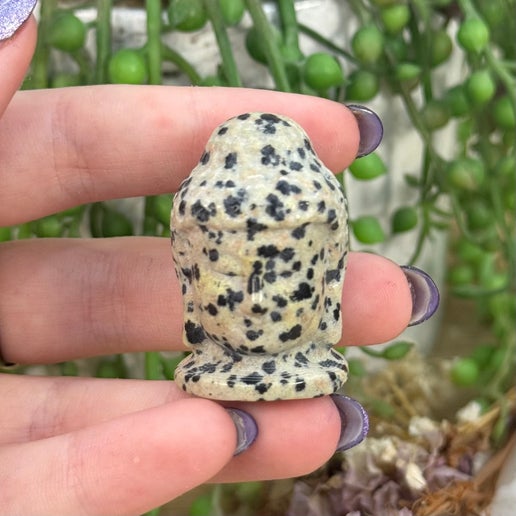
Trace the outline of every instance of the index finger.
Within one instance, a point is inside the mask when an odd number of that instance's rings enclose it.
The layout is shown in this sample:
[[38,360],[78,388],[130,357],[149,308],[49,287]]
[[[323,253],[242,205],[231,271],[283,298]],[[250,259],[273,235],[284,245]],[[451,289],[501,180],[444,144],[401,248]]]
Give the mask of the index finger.
[[359,143],[359,131],[355,117],[345,106],[320,98],[260,90],[220,88],[137,86],[93,86],[65,89],[19,92],[13,100],[0,124],[1,185],[0,224],[9,225],[32,219],[84,203],[109,199],[174,192],[195,165],[210,134],[215,127],[230,117],[249,111],[267,111],[292,117],[306,130],[318,155],[328,168],[336,172],[345,168],[356,156]]
[[[30,16],[24,25],[21,26],[14,36],[6,40],[1,39],[5,34],[3,30],[2,23],[0,23],[0,69],[2,73],[0,84],[0,116],[1,116],[16,90],[20,85],[29,65],[36,43],[36,23],[34,18]],[[21,15],[24,16],[25,9],[30,8],[31,4],[26,2],[21,8]],[[7,18],[6,13],[2,9],[1,15]],[[8,10],[9,6],[7,6],[3,9]],[[20,14],[19,11],[15,14]]]

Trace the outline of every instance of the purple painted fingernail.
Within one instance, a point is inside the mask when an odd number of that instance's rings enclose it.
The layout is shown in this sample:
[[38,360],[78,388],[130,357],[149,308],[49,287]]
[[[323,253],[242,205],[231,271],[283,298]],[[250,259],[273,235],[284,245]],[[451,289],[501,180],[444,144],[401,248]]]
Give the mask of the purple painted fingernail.
[[38,0],[0,0],[0,41],[12,37],[21,25],[27,20],[34,8]]
[[351,110],[357,121],[360,134],[360,140],[358,152],[356,157],[359,158],[369,154],[375,150],[381,142],[383,135],[383,125],[380,119],[376,113],[367,107],[360,105],[348,105],[347,107]]
[[248,413],[239,409],[233,408],[227,408],[226,410],[230,416],[232,418],[237,430],[237,443],[234,455],[238,455],[247,449],[255,440],[258,434],[258,428],[255,419]]
[[360,403],[349,397],[337,394],[330,395],[338,410],[341,420],[341,434],[336,451],[344,451],[358,445],[366,436],[369,430],[369,421],[367,413]]
[[425,272],[413,266],[401,266],[402,269],[408,281],[412,297],[413,308],[409,326],[417,325],[429,319],[435,312],[439,306],[440,296],[438,288],[432,278]]

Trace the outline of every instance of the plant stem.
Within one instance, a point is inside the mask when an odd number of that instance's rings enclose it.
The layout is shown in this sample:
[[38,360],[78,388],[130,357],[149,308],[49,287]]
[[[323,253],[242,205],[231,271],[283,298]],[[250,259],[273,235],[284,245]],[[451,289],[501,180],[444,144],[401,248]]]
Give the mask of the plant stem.
[[37,43],[32,63],[32,87],[36,89],[40,89],[48,87],[48,67],[50,51],[46,36],[55,10],[57,5],[57,0],[48,0],[41,3],[40,16],[38,27],[38,34]]
[[265,54],[266,54],[270,72],[274,80],[278,90],[290,93],[291,89],[286,70],[285,64],[282,57],[280,49],[278,45],[272,29],[263,9],[262,4],[260,0],[245,0],[247,8],[251,16],[253,23],[263,40]]
[[107,82],[107,68],[108,62],[111,52],[111,18],[112,0],[97,0],[97,17],[96,40],[96,61],[95,80],[96,84],[103,84]]
[[218,45],[225,77],[229,85],[235,87],[241,87],[242,84],[236,63],[234,57],[232,48],[217,0],[204,0],[203,3],[211,23]]
[[149,75],[149,84],[157,85],[162,83],[161,64],[161,0],[146,0],[147,41],[146,45],[146,49],[148,61]]
[[343,56],[351,62],[358,64],[358,60],[350,53],[335,44],[314,30],[304,24],[298,23],[299,31],[313,39],[315,41],[323,45],[337,54]]
[[161,360],[159,352],[145,352],[145,378],[148,380],[159,380],[163,378],[161,364]]
[[278,0],[278,5],[283,29],[284,45],[294,53],[302,54],[299,47],[299,32],[294,2],[293,0]]
[[179,70],[186,74],[193,85],[199,84],[201,78],[193,66],[185,59],[181,55],[171,48],[164,43],[161,43],[161,55],[162,59],[173,63],[177,66]]
[[72,54],[72,58],[74,59],[77,64],[79,68],[79,73],[83,84],[91,84],[92,80],[92,72],[91,74],[92,65],[89,54],[87,52],[84,48],[82,48]]

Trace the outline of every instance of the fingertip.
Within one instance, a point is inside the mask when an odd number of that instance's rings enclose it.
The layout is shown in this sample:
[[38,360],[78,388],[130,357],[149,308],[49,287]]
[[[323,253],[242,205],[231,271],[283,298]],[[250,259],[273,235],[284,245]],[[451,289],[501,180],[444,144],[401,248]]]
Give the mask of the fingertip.
[[251,447],[233,459],[212,481],[219,482],[265,480],[294,477],[310,473],[322,465],[335,453],[341,432],[341,420],[336,406],[328,396],[320,398],[259,403],[239,403],[239,407],[251,414],[256,421],[259,429],[258,437]]
[[370,253],[350,253],[343,291],[343,330],[342,345],[362,345],[382,343],[397,337],[407,326],[410,320],[412,312],[412,298],[410,288],[406,277],[401,268],[389,259]]

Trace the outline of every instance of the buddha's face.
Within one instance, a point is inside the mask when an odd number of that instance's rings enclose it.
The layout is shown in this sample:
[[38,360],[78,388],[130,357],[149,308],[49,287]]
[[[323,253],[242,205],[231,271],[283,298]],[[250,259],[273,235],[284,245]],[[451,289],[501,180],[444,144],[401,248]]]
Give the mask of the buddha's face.
[[314,342],[334,342],[334,330],[340,316],[340,292],[335,292],[334,285],[342,273],[343,260],[339,261],[331,242],[331,229],[326,225],[306,224],[303,238],[293,238],[291,229],[277,230],[268,238],[269,244],[257,243],[251,246],[247,243],[244,235],[237,233],[222,233],[216,249],[205,235],[198,239],[192,240],[192,244],[198,246],[196,270],[189,285],[195,315],[209,339],[230,350],[244,354],[273,354],[303,344]]

